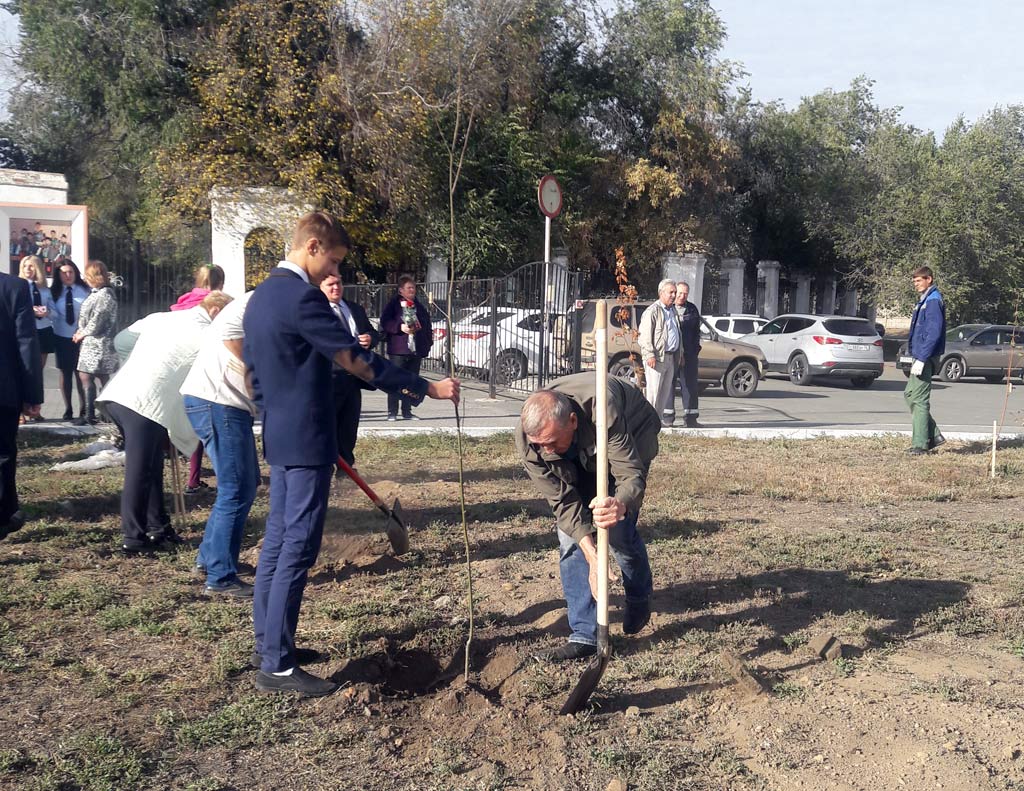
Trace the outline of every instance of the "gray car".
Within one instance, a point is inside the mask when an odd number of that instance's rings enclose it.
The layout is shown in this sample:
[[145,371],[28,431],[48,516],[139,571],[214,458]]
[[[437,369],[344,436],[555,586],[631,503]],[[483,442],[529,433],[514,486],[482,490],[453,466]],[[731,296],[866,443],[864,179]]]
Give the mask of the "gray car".
[[[1009,370],[1012,376],[1024,376],[1024,328],[1007,325],[981,324],[964,324],[947,330],[945,348],[939,364],[938,375],[945,382],[955,382],[964,377],[983,377],[988,381],[994,383],[1002,382]],[[905,343],[900,346],[897,367],[909,377],[913,358],[907,355]]]

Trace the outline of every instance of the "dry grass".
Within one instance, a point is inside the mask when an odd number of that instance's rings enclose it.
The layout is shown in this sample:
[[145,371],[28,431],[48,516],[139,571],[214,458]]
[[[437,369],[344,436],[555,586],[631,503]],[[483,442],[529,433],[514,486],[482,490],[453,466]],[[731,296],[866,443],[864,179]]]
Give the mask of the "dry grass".
[[[119,472],[108,470],[77,476],[47,472],[47,466],[80,450],[59,440],[32,438],[23,451],[20,487],[31,524],[0,544],[0,682],[5,693],[0,722],[8,736],[0,753],[0,787],[34,789],[460,788],[603,789],[613,777],[626,778],[634,789],[779,787],[779,772],[813,770],[817,746],[797,728],[787,745],[752,754],[726,724],[735,699],[716,656],[732,650],[760,669],[778,714],[811,704],[820,690],[890,669],[893,653],[925,641],[980,641],[1010,659],[1024,655],[1024,575],[1018,568],[1024,521],[1017,518],[1024,448],[1001,451],[1001,478],[989,480],[987,456],[954,446],[921,460],[905,457],[901,441],[885,439],[753,442],[663,438],[641,522],[656,575],[655,623],[640,639],[627,639],[613,626],[616,655],[587,715],[565,721],[554,714],[580,669],[523,663],[530,650],[561,639],[563,619],[550,514],[526,481],[507,435],[467,443],[469,513],[478,575],[479,633],[473,685],[452,684],[466,627],[452,439],[436,437],[365,441],[356,450],[363,473],[400,497],[415,526],[412,552],[399,562],[373,554],[384,546],[376,516],[352,486],[336,487],[322,565],[311,574],[299,637],[328,655],[314,670],[344,682],[350,692],[313,702],[254,695],[248,664],[252,619],[245,604],[208,601],[190,574],[194,549],[129,561],[117,555]],[[947,672],[928,679],[906,679],[906,690],[932,705],[972,705],[997,710],[1020,705],[974,679]],[[807,664],[802,645],[827,629],[856,651],[837,663]],[[335,555],[331,537],[367,536],[372,551],[352,564]],[[251,564],[267,506],[264,486],[253,512],[243,556]],[[193,501],[187,537],[196,545],[213,498]]]

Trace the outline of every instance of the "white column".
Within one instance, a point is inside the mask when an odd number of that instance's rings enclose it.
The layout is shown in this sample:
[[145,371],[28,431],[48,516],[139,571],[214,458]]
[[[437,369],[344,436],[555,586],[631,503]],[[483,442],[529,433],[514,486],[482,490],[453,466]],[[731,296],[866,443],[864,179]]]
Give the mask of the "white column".
[[806,274],[798,274],[796,277],[796,287],[794,312],[799,313],[809,313],[810,309],[810,292],[811,276]]
[[821,315],[833,315],[836,311],[836,281],[834,277],[828,277],[824,279],[822,295],[822,300],[818,312]]
[[727,314],[743,313],[744,278],[746,263],[742,258],[728,258],[721,261],[721,272],[728,280],[726,303],[723,312]]
[[689,284],[690,289],[689,300],[697,306],[698,310],[702,310],[702,295],[704,275],[707,258],[703,255],[694,254],[664,253],[662,257],[662,277]]
[[851,288],[844,291],[843,295],[841,313],[848,316],[855,316],[857,312],[857,302],[858,302],[856,289]]
[[761,315],[769,319],[778,316],[779,285],[780,265],[779,261],[763,260],[757,263],[759,276],[763,276],[765,282],[764,299],[763,305],[759,306]]

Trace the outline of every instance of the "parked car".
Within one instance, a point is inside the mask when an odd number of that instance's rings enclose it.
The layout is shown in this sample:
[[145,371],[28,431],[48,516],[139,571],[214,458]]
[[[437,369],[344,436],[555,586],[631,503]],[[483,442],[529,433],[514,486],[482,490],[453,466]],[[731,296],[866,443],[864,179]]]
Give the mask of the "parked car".
[[731,314],[719,316],[709,315],[703,317],[706,322],[722,339],[738,339],[745,335],[758,332],[769,320],[753,314]]
[[[735,340],[722,339],[705,321],[702,332],[702,349],[699,356],[698,380],[702,390],[712,386],[721,385],[730,397],[747,397],[754,394],[764,374],[764,356],[758,348]],[[608,348],[610,374],[628,379],[643,386],[643,368],[637,336],[640,316],[651,302],[640,302],[629,305],[618,305],[613,302],[610,306]],[[581,365],[593,367],[596,350],[593,328],[595,311],[594,300],[584,300],[577,304],[577,310],[582,310],[581,329]]]
[[[1024,328],[1007,325],[979,324],[965,324],[947,330],[944,354],[940,358],[938,376],[945,382],[955,382],[964,377],[984,377],[988,382],[1001,383],[1010,369],[1011,376],[1024,376]],[[896,366],[909,377],[914,359],[907,355],[906,342],[900,346]]]
[[848,379],[854,388],[868,388],[883,371],[883,343],[872,322],[861,318],[832,315],[786,314],[769,321],[758,333],[744,336],[741,340],[759,347],[765,354],[768,370],[787,373],[794,384],[809,385],[816,376]]
[[[492,322],[491,307],[484,307],[475,310],[452,326],[452,352],[457,366],[494,372],[497,381],[504,383],[514,382],[540,370],[542,313],[536,309],[498,308]],[[552,375],[561,375],[566,361],[560,351],[564,344],[564,338],[560,340],[557,333],[547,335],[545,345],[551,350],[548,369]],[[492,329],[496,321],[496,331],[494,341],[494,363],[491,359]],[[552,326],[564,326],[564,322],[557,322],[557,314],[551,314],[549,321]]]

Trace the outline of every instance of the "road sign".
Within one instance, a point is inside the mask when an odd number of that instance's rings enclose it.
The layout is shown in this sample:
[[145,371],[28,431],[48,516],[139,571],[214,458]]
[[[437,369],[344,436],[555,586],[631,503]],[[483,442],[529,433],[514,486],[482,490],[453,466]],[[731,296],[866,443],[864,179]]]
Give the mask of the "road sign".
[[538,201],[540,209],[545,216],[549,218],[555,218],[560,214],[563,204],[563,197],[562,190],[556,178],[550,174],[546,174],[540,181],[538,187]]

